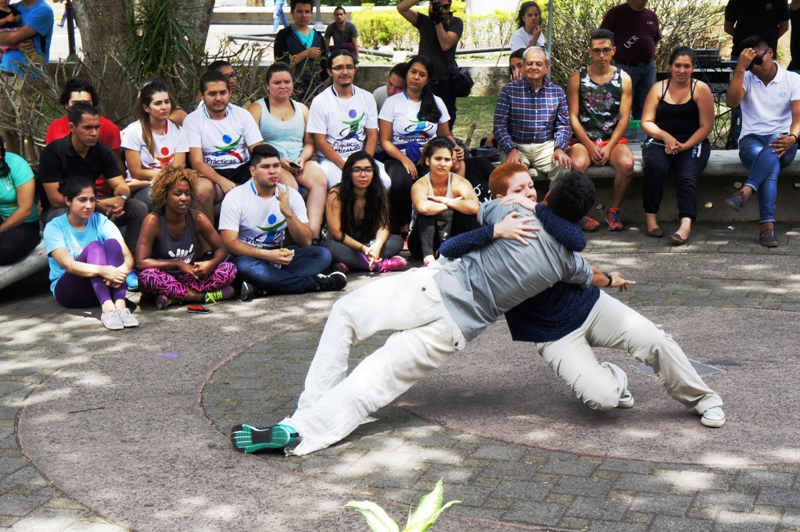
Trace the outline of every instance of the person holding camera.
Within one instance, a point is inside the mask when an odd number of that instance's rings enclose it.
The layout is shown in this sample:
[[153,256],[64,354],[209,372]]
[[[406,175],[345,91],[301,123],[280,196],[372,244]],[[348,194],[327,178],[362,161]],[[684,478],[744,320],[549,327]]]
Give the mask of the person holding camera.
[[726,96],[728,106],[732,108],[741,105],[742,125],[739,141],[739,158],[749,171],[748,179],[741,189],[725,201],[735,211],[741,210],[755,192],[758,196],[760,229],[759,243],[766,247],[776,247],[779,243],[774,231],[774,209],[777,192],[777,182],[780,169],[790,164],[795,158],[800,130],[800,75],[781,68],[774,58],[774,50],[759,36],[753,36],[742,40],[742,48]]
[[433,93],[443,100],[450,116],[449,124],[452,131],[456,119],[456,107],[451,78],[452,74],[457,70],[455,52],[464,28],[462,19],[453,16],[450,11],[452,0],[430,0],[428,16],[411,9],[421,0],[404,0],[397,5],[398,12],[407,20],[419,30],[420,40],[418,54],[428,57],[433,63],[433,69],[434,75],[430,82],[430,87]]

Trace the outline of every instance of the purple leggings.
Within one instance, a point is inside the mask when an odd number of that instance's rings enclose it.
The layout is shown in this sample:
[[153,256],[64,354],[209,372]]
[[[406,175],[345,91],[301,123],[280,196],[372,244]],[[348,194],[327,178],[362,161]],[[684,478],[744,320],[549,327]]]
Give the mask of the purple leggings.
[[[55,300],[64,307],[73,308],[86,308],[95,306],[99,302],[101,306],[107,301],[124,299],[126,291],[125,283],[116,288],[107,286],[102,276],[87,278],[65,273],[57,282],[54,292]],[[100,265],[121,266],[125,260],[120,243],[116,240],[110,239],[102,243],[95,241],[86,246],[82,252],[75,260],[89,264]]]
[[155,268],[149,268],[139,272],[139,281],[143,291],[155,294],[162,294],[170,298],[181,300],[185,299],[189,289],[199,293],[219,290],[232,284],[237,274],[237,268],[232,262],[221,262],[209,276],[203,279],[198,279],[186,273],[171,273]]

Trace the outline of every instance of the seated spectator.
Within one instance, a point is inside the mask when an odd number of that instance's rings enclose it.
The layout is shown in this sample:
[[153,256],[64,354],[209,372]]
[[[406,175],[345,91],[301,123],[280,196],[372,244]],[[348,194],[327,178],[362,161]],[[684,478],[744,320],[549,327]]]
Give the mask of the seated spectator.
[[434,95],[429,86],[433,74],[431,61],[424,56],[416,55],[409,58],[405,91],[387,99],[379,116],[381,146],[386,154],[385,168],[391,179],[390,199],[391,209],[391,225],[393,232],[404,231],[411,217],[411,188],[419,175],[417,167],[422,161],[421,151],[432,138],[437,136],[450,138],[452,147],[456,145],[451,133],[449,123],[450,116],[442,99]]
[[236,92],[238,81],[238,74],[228,60],[215,60],[208,65],[206,69],[207,72],[219,72],[228,78],[230,98],[236,97]]
[[310,160],[314,153],[314,142],[311,134],[306,131],[309,110],[305,105],[292,99],[293,83],[290,67],[283,62],[272,63],[267,71],[266,78],[268,89],[268,96],[253,103],[248,110],[258,125],[264,142],[276,148],[281,155],[282,183],[298,190],[298,183],[308,190],[308,197],[306,202],[312,239],[319,239],[323,221],[328,182],[324,172],[318,163]]
[[[237,269],[231,262],[224,262],[229,252],[208,218],[199,211],[191,209],[192,200],[195,195],[199,176],[195,171],[172,166],[167,166],[156,175],[151,184],[151,199],[154,209],[145,219],[136,252],[136,267],[139,271],[140,284],[143,292],[156,295],[156,306],[162,310],[173,304],[186,302],[211,303],[230,298],[234,292],[232,284],[236,276]],[[204,261],[200,239],[200,235],[211,246],[212,256]]]
[[[632,85],[630,76],[620,68],[611,64],[616,49],[613,32],[603,29],[597,29],[591,32],[589,52],[593,62],[570,75],[567,92],[570,122],[574,134],[567,154],[572,158],[574,171],[584,172],[589,166],[610,164],[616,171],[614,182],[614,199],[606,214],[606,220],[609,231],[622,231],[624,227],[620,218],[620,208],[633,178],[634,156],[624,136],[630,120],[632,101]],[[585,231],[596,231],[600,224],[588,215],[581,222],[581,228]]]
[[671,171],[675,182],[680,225],[677,231],[669,237],[671,242],[677,245],[685,244],[689,239],[692,222],[697,218],[697,192],[698,180],[708,161],[710,153],[710,145],[707,138],[713,128],[715,117],[715,105],[714,98],[708,85],[701,81],[691,79],[696,64],[694,51],[688,45],[675,48],[670,57],[670,78],[653,85],[646,99],[642,116],[642,128],[649,138],[644,144],[642,151],[644,165],[643,204],[647,221],[647,236],[659,238],[665,235],[658,223],[657,218],[667,174]]
[[[329,188],[339,183],[342,177],[341,171],[347,158],[352,153],[364,150],[374,156],[378,141],[377,107],[371,95],[353,83],[357,68],[357,64],[353,55],[345,50],[337,50],[330,55],[328,72],[332,79],[332,86],[313,99],[309,112],[307,131],[312,134],[316,147],[318,160],[326,175]],[[381,173],[381,179],[387,189],[391,186],[391,182],[381,163],[377,163]]]
[[218,71],[208,71],[200,78],[200,95],[204,104],[188,115],[184,123],[189,147],[189,161],[191,168],[199,172],[202,177],[198,185],[196,202],[199,210],[211,220],[215,220],[213,205],[222,201],[223,197],[237,186],[248,181],[250,174],[248,163],[252,149],[262,143],[262,138],[257,125],[250,114],[240,107],[229,103],[229,78]]
[[[0,3],[0,32],[12,32],[20,29],[22,19],[20,11],[14,6],[9,5],[9,0],[2,0]],[[38,67],[42,67],[45,64],[44,55],[40,53],[33,47],[20,47],[17,43],[10,45],[4,45],[0,46],[0,55],[13,50],[19,50],[23,52],[30,63]]]
[[406,75],[409,63],[403,62],[394,65],[390,71],[385,85],[379,87],[372,92],[376,102],[377,108],[379,114],[387,98],[403,92],[406,87]]
[[27,162],[17,154],[6,152],[4,140],[0,136],[0,265],[12,264],[22,259],[33,250],[40,241],[38,209],[35,204],[36,187],[34,174]]
[[524,77],[512,81],[502,88],[498,99],[493,122],[495,141],[500,150],[500,161],[521,164],[537,172],[546,173],[551,181],[558,179],[564,172],[572,167],[572,161],[567,153],[571,131],[566,95],[561,87],[551,82],[546,76],[550,66],[550,60],[546,50],[533,46],[525,51]]
[[107,329],[114,330],[138,326],[138,322],[125,305],[126,277],[132,271],[133,258],[118,229],[107,217],[95,212],[95,206],[99,203],[96,193],[94,181],[81,175],[67,179],[60,184],[58,191],[69,209],[46,225],[44,231],[45,248],[49,258],[51,290],[58,303],[67,308],[86,308],[101,304],[101,322]]
[[[327,26],[324,36],[325,42],[328,46],[330,51],[338,49],[344,49],[349,51],[354,54],[357,61],[359,58],[359,35],[357,27],[353,23],[346,20],[346,13],[344,7],[338,5],[334,10],[334,22]],[[331,46],[331,39],[333,43]]]
[[413,205],[411,228],[408,239],[408,249],[413,257],[423,260],[425,267],[435,260],[435,254],[441,244],[448,238],[478,227],[477,214],[480,208],[480,203],[469,181],[451,172],[455,152],[453,143],[446,138],[437,138],[430,142],[426,149],[425,163],[431,169],[429,173],[415,182],[411,190]]
[[406,268],[406,260],[399,255],[403,248],[403,238],[389,232],[389,205],[385,188],[376,176],[377,170],[373,157],[363,150],[349,156],[342,173],[342,181],[329,191],[326,213],[328,237],[321,242],[331,253],[334,270],[346,273],[351,270],[363,270],[381,272],[400,270]]
[[518,29],[512,34],[510,42],[510,48],[512,52],[520,49],[524,50],[531,47],[536,46],[543,48],[546,46],[544,35],[541,25],[541,10],[538,4],[533,1],[527,1],[522,3],[517,17]]
[[787,166],[796,158],[800,128],[800,78],[796,73],[783,70],[775,59],[775,52],[759,35],[742,40],[741,48],[734,74],[726,94],[726,101],[732,108],[741,104],[742,126],[739,141],[739,158],[749,172],[747,180],[740,190],[726,200],[726,204],[736,211],[742,209],[753,194],[757,194],[760,226],[759,243],[766,247],[775,247],[779,245],[774,229],[778,177],[781,169]]
[[[492,199],[489,184],[489,179],[492,173],[496,168],[494,164],[488,159],[484,157],[468,157],[468,152],[466,144],[460,139],[456,139],[456,143],[462,149],[454,151],[453,161],[451,169],[451,173],[456,174],[466,179],[473,186],[473,190],[481,203],[489,202]],[[423,156],[423,161],[418,168],[419,174],[424,175],[430,172],[430,170],[425,163]]]
[[322,82],[327,79],[325,67],[328,50],[323,35],[309,25],[313,11],[313,0],[291,0],[291,9],[293,20],[292,25],[282,29],[276,34],[274,44],[274,60],[287,63],[293,68],[294,74],[295,98],[300,101],[307,101],[322,89]]
[[[99,108],[99,98],[96,90],[88,80],[80,78],[71,78],[64,86],[59,98],[59,102],[64,108],[67,113],[72,106],[77,103],[86,103]],[[107,118],[100,116],[99,142],[103,143],[112,152],[120,172],[125,172],[122,152],[120,131],[116,124]],[[63,117],[54,120],[49,124],[46,134],[46,144],[70,135],[69,119],[66,113]],[[102,196],[108,197],[112,194],[101,174],[96,181],[97,192]]]
[[127,182],[135,198],[145,203],[151,210],[150,193],[150,182],[165,166],[185,167],[186,157],[189,150],[185,132],[169,119],[172,108],[172,101],[168,87],[162,79],[155,79],[143,87],[133,109],[133,116],[136,120],[125,128],[122,141],[127,169]]
[[[292,188],[279,184],[281,166],[279,152],[269,144],[255,147],[250,161],[252,178],[244,186],[236,188],[223,200],[219,226],[223,241],[232,255],[242,283],[241,297],[245,302],[256,296],[268,294],[297,294],[315,291],[343,289],[348,281],[343,273],[335,272],[327,276],[320,274],[331,265],[331,253],[322,246],[310,246],[312,239],[305,207],[301,196]],[[297,245],[283,248],[287,230]]]
[[[527,48],[522,48],[512,52],[509,57],[509,80],[512,81],[524,77],[524,54]],[[480,142],[480,146],[489,148],[496,147],[496,140],[493,132],[488,137],[482,138]]]
[[131,197],[131,192],[110,149],[98,140],[101,122],[98,110],[88,103],[75,103],[69,108],[68,115],[70,134],[52,142],[45,147],[40,156],[39,176],[45,193],[41,196],[44,224],[48,223],[54,218],[67,212],[69,207],[64,196],[60,192],[60,183],[72,177],[83,176],[103,184],[102,190],[96,194],[97,203],[91,207],[107,217],[118,227],[125,227],[125,242],[129,249],[135,249],[143,220],[147,213],[147,206],[142,202]]

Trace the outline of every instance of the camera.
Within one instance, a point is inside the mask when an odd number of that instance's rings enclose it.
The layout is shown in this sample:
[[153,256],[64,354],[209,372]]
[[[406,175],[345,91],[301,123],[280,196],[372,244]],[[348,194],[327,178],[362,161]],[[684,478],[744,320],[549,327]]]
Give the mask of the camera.
[[432,0],[430,4],[429,10],[429,14],[431,19],[434,24],[438,24],[444,20],[443,10],[440,1],[434,1]]

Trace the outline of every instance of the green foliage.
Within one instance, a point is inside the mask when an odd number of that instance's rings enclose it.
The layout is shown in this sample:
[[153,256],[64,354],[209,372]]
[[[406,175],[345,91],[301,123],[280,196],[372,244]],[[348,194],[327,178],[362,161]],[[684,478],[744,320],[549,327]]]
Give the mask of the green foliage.
[[127,73],[133,86],[137,86],[147,77],[154,76],[163,78],[172,86],[176,93],[184,93],[191,92],[192,87],[186,87],[186,80],[195,78],[188,73],[199,71],[204,56],[202,47],[204,43],[194,46],[189,37],[193,30],[190,26],[182,21],[191,19],[184,2],[180,0],[140,0],[139,2],[128,4],[124,10],[126,37],[126,47],[120,58],[123,67],[123,71]]
[[[421,498],[417,510],[410,512],[406,527],[402,532],[423,532],[432,526],[441,514],[451,506],[462,501],[451,501],[443,505],[443,483],[440,478],[432,491]],[[361,512],[373,532],[400,532],[399,527],[380,506],[370,501],[350,501],[344,506],[356,509]]]
[[366,8],[352,13],[352,21],[359,29],[361,45],[367,48],[378,48],[389,44],[396,49],[404,48],[417,39],[418,34],[416,29],[394,10]]
[[[650,0],[647,7],[655,12],[659,18],[663,38],[657,49],[656,63],[659,71],[666,70],[669,55],[674,48],[681,45],[687,45],[696,48],[719,48],[724,40],[719,36],[725,2],[721,0],[710,0],[703,2],[675,2],[671,0]],[[551,71],[551,80],[565,87],[569,75],[588,62],[588,41],[591,31],[599,26],[606,12],[620,2],[616,0],[604,0],[589,2],[582,0],[555,0],[554,17],[553,57]]]

